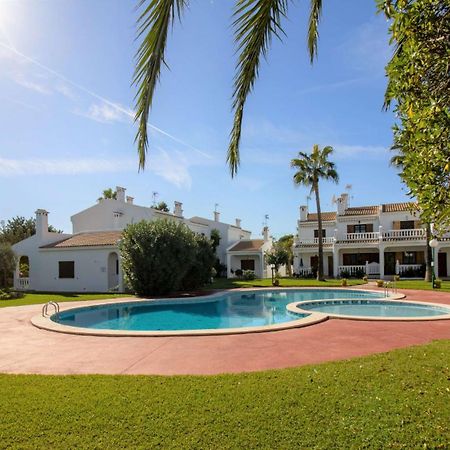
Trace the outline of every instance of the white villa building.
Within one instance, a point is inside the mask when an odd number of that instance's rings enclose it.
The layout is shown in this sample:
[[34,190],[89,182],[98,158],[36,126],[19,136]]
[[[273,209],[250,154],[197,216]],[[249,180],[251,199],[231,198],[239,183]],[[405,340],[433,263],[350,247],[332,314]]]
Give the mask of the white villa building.
[[[72,235],[48,232],[48,212],[42,209],[36,210],[36,234],[14,245],[13,249],[18,257],[18,264],[14,276],[14,288],[23,290],[73,292],[106,292],[112,290],[121,292],[125,289],[118,245],[123,230],[128,224],[161,218],[179,221],[187,225],[192,231],[210,237],[213,229],[219,230],[221,241],[216,253],[222,264],[228,264],[229,275],[233,276],[230,269],[246,268],[252,266],[257,277],[267,276],[267,270],[263,263],[263,251],[271,245],[267,230],[265,240],[251,239],[251,232],[241,228],[241,219],[236,219],[235,224],[228,224],[220,221],[220,213],[214,212],[213,220],[199,217],[184,218],[181,202],[175,202],[173,213],[163,212],[151,207],[139,206],[134,203],[133,198],[125,195],[125,188],[116,187],[117,199],[101,199],[94,205],[72,216],[71,220],[73,229]],[[29,268],[27,276],[20,273],[20,263],[27,263]]]
[[[398,274],[405,277],[418,277],[425,264],[426,238],[426,231],[419,219],[419,212],[415,203],[408,202],[356,207],[350,207],[348,203],[348,194],[342,194],[337,200],[337,211],[322,212],[324,261],[324,272],[326,276],[335,277],[342,275],[364,273],[370,277],[383,278]],[[300,213],[294,245],[294,273],[305,275],[317,268],[318,248],[318,229],[317,214],[308,212],[307,206],[300,206]],[[435,261],[435,273],[442,279],[450,276],[450,232],[438,240]]]

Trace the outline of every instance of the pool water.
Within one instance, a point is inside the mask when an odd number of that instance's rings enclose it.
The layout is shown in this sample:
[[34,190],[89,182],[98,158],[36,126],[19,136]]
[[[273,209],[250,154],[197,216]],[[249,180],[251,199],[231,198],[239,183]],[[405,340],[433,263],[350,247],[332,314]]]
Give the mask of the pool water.
[[323,301],[307,303],[302,303],[297,305],[300,309],[314,312],[318,312],[335,315],[358,316],[381,317],[415,318],[420,317],[434,317],[447,314],[450,314],[450,308],[444,306],[440,307],[432,305],[426,305],[409,302],[384,301],[365,299],[363,300]]
[[96,329],[152,331],[218,329],[265,326],[284,323],[306,317],[311,314],[292,314],[285,308],[288,303],[324,299],[363,299],[380,298],[380,293],[352,290],[324,289],[303,289],[282,291],[276,290],[252,291],[226,294],[209,299],[198,299],[187,302],[183,301],[171,300],[160,303],[153,301],[146,301],[110,304],[78,308],[62,312],[57,316],[52,316],[52,320],[60,324],[70,326]]

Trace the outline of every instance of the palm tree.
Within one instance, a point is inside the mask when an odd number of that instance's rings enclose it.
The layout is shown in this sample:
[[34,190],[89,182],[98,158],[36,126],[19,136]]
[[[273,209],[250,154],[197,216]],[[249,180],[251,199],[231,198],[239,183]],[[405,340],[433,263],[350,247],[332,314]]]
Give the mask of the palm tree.
[[[267,57],[272,37],[280,38],[284,33],[281,22],[287,16],[289,0],[235,0],[233,16],[234,39],[237,49],[236,75],[234,79],[233,102],[234,120],[230,136],[227,158],[232,177],[236,174],[240,161],[239,149],[244,108],[248,96],[252,90],[258,75],[261,57]],[[159,78],[162,65],[166,65],[165,56],[168,32],[177,16],[179,20],[189,4],[189,0],[137,0],[138,8],[141,12],[137,21],[137,38],[141,41],[136,56],[136,67],[132,83],[137,87],[135,102],[135,121],[139,124],[136,136],[140,169],[144,169],[148,144],[148,121],[156,85]],[[322,0],[310,0],[310,13],[307,42],[311,63],[317,54],[318,26],[322,9]]]
[[291,160],[291,167],[297,170],[293,177],[294,183],[297,186],[302,185],[311,187],[311,193],[314,192],[316,200],[318,223],[318,263],[317,280],[324,280],[323,269],[323,246],[322,223],[319,188],[319,179],[331,180],[338,184],[339,178],[334,163],[328,160],[329,155],[333,152],[332,146],[326,146],[321,150],[319,145],[315,144],[310,155],[303,152],[299,152],[298,157]]

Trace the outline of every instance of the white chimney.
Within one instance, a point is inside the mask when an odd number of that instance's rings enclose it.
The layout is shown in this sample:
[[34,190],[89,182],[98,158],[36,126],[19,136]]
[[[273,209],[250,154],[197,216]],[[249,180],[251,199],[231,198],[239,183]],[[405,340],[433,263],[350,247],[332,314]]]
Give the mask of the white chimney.
[[308,210],[308,206],[304,205],[302,205],[299,207],[300,213],[300,221],[302,221],[302,222],[307,220]]
[[121,202],[125,202],[125,193],[126,189],[122,187],[118,186],[116,186],[116,194],[117,200]]
[[178,217],[183,217],[182,203],[177,201],[175,201],[174,204],[174,215]]
[[133,204],[134,198],[130,196],[126,196],[126,202],[129,204]]
[[262,234],[265,242],[269,241],[269,228],[268,226],[264,226]]
[[337,200],[337,211],[338,215],[344,215],[345,213],[345,211],[348,207],[348,194],[346,193],[342,193],[340,197]]
[[36,234],[38,238],[40,241],[44,240],[48,233],[48,213],[46,210],[42,209],[38,209],[35,213],[36,217]]
[[216,211],[214,211],[214,221],[216,222],[220,222],[220,212]]
[[235,219],[236,223],[236,227],[241,228],[241,219],[237,218]]

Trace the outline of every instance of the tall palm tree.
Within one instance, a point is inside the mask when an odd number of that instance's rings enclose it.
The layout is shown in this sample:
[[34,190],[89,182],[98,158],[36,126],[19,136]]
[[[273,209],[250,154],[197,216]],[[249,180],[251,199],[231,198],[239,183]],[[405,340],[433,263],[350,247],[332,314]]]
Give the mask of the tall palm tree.
[[297,158],[291,160],[291,167],[297,170],[293,177],[294,184],[308,186],[315,195],[318,221],[318,261],[317,280],[324,280],[323,267],[323,246],[322,223],[319,188],[319,179],[330,180],[336,183],[340,180],[334,163],[327,159],[333,153],[333,149],[330,145],[320,149],[319,145],[315,144],[310,155],[300,151]]
[[[227,158],[232,177],[236,174],[240,161],[239,149],[244,108],[248,96],[252,90],[258,75],[261,57],[267,57],[272,37],[280,38],[284,33],[281,22],[287,16],[290,0],[235,0],[233,16],[234,39],[237,49],[236,75],[234,79],[233,102],[234,120],[230,136]],[[168,33],[177,15],[179,20],[189,4],[189,0],[137,0],[138,8],[140,12],[137,22],[137,37],[140,43],[136,56],[136,66],[133,83],[138,88],[135,100],[135,121],[139,124],[136,136],[140,169],[144,169],[148,147],[148,121],[155,88],[160,76],[161,66],[166,65],[165,56]],[[322,9],[322,0],[310,0],[310,14],[307,41],[311,63],[317,54],[318,26]]]

